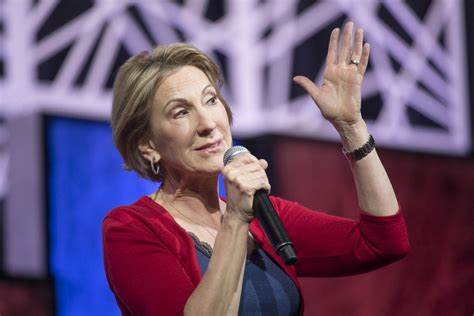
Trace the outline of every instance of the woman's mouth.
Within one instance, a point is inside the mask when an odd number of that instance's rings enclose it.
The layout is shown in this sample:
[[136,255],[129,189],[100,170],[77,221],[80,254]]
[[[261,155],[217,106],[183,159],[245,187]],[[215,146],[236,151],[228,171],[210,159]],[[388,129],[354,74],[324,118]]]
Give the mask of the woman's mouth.
[[205,153],[216,153],[221,151],[222,149],[223,151],[223,143],[222,139],[217,141],[207,143],[195,149],[197,151]]

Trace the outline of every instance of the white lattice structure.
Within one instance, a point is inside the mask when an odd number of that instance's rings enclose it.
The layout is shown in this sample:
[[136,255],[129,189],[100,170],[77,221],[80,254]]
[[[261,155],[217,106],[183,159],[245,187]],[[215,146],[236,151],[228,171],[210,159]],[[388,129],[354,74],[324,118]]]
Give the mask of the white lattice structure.
[[[8,117],[39,110],[103,118],[108,118],[111,105],[111,91],[103,87],[113,69],[113,64],[121,44],[131,54],[148,49],[157,43],[178,42],[180,32],[191,43],[214,56],[213,51],[218,50],[227,57],[228,85],[224,92],[236,116],[234,132],[237,136],[249,136],[264,133],[274,133],[328,139],[336,139],[334,131],[323,119],[308,97],[290,98],[290,82],[295,48],[345,15],[365,29],[366,40],[372,44],[371,67],[366,76],[363,92],[364,99],[379,93],[383,101],[383,106],[376,120],[370,121],[370,127],[379,144],[393,147],[463,155],[470,150],[469,110],[466,86],[466,67],[463,0],[433,0],[422,21],[403,1],[383,1],[384,6],[413,40],[408,44],[378,17],[377,11],[382,2],[374,0],[319,1],[297,14],[298,1],[225,0],[225,15],[215,22],[205,18],[206,0],[185,0],[183,5],[170,1],[96,0],[91,7],[37,41],[36,36],[40,27],[50,18],[59,2],[52,0],[40,1],[36,4],[28,0],[2,0],[0,4],[0,20],[4,26],[0,37],[0,58],[4,66],[4,74],[0,81],[0,117]],[[53,81],[38,80],[38,65],[69,46],[69,50]],[[437,124],[439,128],[424,127],[411,124],[406,111],[408,105]],[[127,10],[132,4],[153,40],[137,24],[136,18]],[[74,83],[86,64],[91,57],[90,67],[81,85]],[[6,157],[0,159],[0,180],[5,174]],[[268,89],[264,89],[264,69],[267,65],[269,70]],[[0,128],[0,142],[7,142],[6,132]],[[401,65],[397,72],[391,65],[390,57]],[[439,45],[438,37],[444,33],[445,45]],[[268,36],[261,37],[270,26],[274,29]],[[99,36],[101,40],[91,55]],[[321,49],[326,50],[326,43],[321,43]],[[427,87],[421,90],[418,83]]]

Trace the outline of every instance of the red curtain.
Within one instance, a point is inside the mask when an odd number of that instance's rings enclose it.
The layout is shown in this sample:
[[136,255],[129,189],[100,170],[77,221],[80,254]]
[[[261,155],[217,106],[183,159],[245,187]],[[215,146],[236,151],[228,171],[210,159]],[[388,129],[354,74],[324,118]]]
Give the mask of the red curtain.
[[[407,222],[411,246],[411,251],[407,258],[381,269],[362,275],[340,278],[302,279],[306,305],[306,315],[362,315],[366,316],[393,315],[471,315],[474,311],[474,229],[474,159],[453,158],[377,149],[392,181]],[[274,176],[278,183],[278,193],[281,197],[297,201],[306,206],[333,214],[353,218],[357,217],[357,199],[350,169],[339,145],[280,137],[275,143],[273,161]]]

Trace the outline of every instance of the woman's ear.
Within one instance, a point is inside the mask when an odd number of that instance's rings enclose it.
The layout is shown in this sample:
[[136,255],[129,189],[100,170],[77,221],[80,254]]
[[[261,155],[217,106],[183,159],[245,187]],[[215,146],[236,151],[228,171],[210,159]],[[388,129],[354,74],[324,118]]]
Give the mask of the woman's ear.
[[159,154],[151,140],[148,141],[139,145],[138,148],[142,156],[146,159],[154,164],[158,162],[161,158],[160,154]]

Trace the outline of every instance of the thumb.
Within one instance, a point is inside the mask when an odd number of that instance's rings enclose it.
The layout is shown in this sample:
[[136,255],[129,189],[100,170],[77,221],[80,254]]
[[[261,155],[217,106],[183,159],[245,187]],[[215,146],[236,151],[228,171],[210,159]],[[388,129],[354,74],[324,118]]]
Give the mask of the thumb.
[[320,89],[314,84],[311,80],[304,76],[295,76],[293,79],[294,82],[298,84],[304,89],[305,89],[308,94],[315,100],[319,94]]
[[266,170],[268,166],[268,162],[267,161],[263,159],[259,159],[259,162],[261,166],[264,170]]

